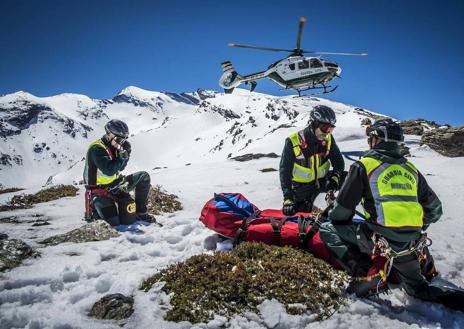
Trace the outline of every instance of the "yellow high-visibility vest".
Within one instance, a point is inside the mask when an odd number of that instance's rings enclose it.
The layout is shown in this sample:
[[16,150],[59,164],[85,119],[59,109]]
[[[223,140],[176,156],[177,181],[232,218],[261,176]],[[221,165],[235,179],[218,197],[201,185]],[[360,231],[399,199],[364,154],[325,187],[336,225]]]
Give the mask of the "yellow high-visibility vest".
[[296,160],[294,164],[292,180],[299,183],[309,183],[326,176],[330,167],[329,160],[322,164],[322,159],[328,155],[330,151],[332,140],[331,133],[327,134],[325,141],[327,151],[325,155],[315,154],[306,159],[303,153],[302,146],[306,144],[305,138],[304,137],[303,130],[292,134],[289,137],[292,144]]
[[[115,174],[110,176],[106,175],[97,168],[96,179],[96,185],[106,185],[110,184],[116,180],[119,176],[119,171]],[[104,148],[110,157],[110,158],[114,157],[112,153],[104,143],[100,140],[96,140],[89,145],[88,150],[95,145],[98,145]],[[86,170],[88,170],[88,162],[87,164],[88,159],[86,159]]]
[[[379,160],[368,157],[360,158],[360,162],[365,167],[373,197],[377,214],[377,224],[389,228],[422,228],[423,224],[423,209],[421,205],[418,201],[418,171],[412,163],[408,162],[397,164],[385,163]],[[369,220],[372,216],[365,209],[366,218]]]

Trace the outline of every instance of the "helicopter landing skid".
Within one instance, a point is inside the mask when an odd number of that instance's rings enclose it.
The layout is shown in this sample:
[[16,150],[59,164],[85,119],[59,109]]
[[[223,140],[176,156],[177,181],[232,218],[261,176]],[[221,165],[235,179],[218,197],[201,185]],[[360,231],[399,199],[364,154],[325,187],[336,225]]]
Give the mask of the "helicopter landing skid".
[[[323,89],[323,91],[312,93],[304,95],[305,96],[311,96],[324,94],[328,94],[334,92],[338,87],[338,85],[332,88],[332,86],[327,86],[323,85],[322,87],[310,87],[302,90],[298,90],[297,88],[298,96],[299,97],[303,96],[301,95],[301,91],[302,92],[310,90],[318,90]],[[331,88],[332,89],[327,89],[327,88]]]

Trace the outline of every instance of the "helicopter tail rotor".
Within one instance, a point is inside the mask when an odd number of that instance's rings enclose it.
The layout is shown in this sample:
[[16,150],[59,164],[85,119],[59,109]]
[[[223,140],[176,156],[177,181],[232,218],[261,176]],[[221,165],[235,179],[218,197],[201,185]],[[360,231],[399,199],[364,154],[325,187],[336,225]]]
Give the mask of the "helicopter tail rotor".
[[230,61],[226,61],[222,63],[221,64],[223,69],[223,73],[219,81],[219,85],[223,88],[225,93],[228,94],[232,93],[232,92],[236,86],[240,85],[243,81],[243,77],[238,74],[238,73],[233,66],[233,65]]

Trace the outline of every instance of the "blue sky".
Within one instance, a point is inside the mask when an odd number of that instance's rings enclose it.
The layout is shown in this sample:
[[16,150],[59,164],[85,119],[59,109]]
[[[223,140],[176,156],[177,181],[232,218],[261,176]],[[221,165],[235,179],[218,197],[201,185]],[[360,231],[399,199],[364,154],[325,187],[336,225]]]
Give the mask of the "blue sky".
[[[39,96],[46,96],[67,92],[86,94],[94,98],[110,98],[123,88],[132,85],[151,90],[181,92],[204,88],[219,91],[218,80],[222,72],[220,62],[231,60],[239,73],[246,74],[262,70],[286,54],[227,47],[228,42],[292,49],[295,45],[299,16],[306,16],[307,21],[303,36],[302,45],[305,50],[368,52],[368,57],[326,56],[340,64],[343,70],[338,90],[326,98],[363,107],[402,119],[422,117],[444,123],[464,125],[463,95],[464,75],[464,1],[355,1],[251,1],[175,1],[75,1],[1,0],[0,7],[0,94],[23,90]],[[270,81],[258,81],[257,91],[277,95],[290,94]]]

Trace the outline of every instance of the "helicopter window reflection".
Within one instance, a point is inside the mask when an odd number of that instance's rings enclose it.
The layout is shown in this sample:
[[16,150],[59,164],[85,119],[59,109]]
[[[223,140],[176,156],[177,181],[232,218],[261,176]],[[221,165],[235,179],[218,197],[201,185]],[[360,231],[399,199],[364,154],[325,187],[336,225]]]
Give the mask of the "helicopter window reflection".
[[298,62],[298,69],[304,69],[309,68],[309,61],[305,60]]
[[295,63],[291,63],[293,64],[289,64],[289,68],[292,70],[295,70]]
[[311,68],[318,68],[323,67],[322,63],[317,59],[316,58],[312,58],[311,61]]

